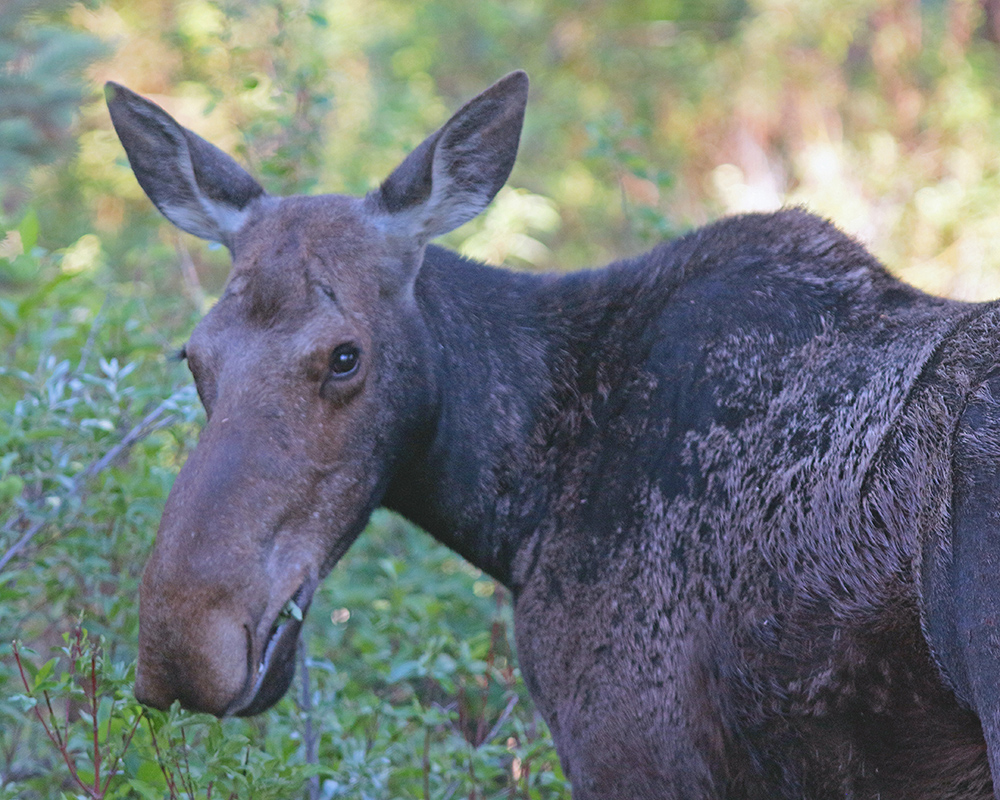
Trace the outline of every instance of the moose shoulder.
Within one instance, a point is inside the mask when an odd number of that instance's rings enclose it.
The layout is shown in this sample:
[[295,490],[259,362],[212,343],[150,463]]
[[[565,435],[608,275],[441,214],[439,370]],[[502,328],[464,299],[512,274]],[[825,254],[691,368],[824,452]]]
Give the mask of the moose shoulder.
[[488,268],[427,243],[482,211],[506,179],[515,158],[527,94],[525,74],[513,73],[467,104],[368,196],[273,197],[227,156],[130,91],[108,85],[111,114],[139,182],[162,213],[185,231],[227,244],[234,262],[226,292],[189,338],[185,351],[209,420],[173,488],[142,583],[137,697],[159,708],[174,702],[220,715],[259,713],[289,687],[299,622],[280,613],[291,598],[305,609],[318,582],[344,553],[379,504],[398,510],[512,589],[522,674],[551,729],[576,798],[990,798],[1000,754],[1000,308],[931,298],[894,280],[862,247],[825,222],[798,210],[727,219],[604,270],[539,278]]

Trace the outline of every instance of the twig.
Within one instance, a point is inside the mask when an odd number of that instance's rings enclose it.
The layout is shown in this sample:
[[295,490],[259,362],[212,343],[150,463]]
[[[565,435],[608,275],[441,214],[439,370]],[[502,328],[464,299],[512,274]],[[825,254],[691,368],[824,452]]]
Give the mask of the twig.
[[[151,719],[146,715],[147,724],[158,764],[164,777],[171,798],[179,797],[175,780],[171,770],[169,770],[165,763],[159,748],[157,739],[153,728]],[[168,733],[168,745],[170,744]]]
[[[106,797],[111,782],[117,773],[119,765],[130,745],[140,722],[145,714],[144,710],[137,715],[123,741],[123,746],[110,762],[102,786],[101,775],[102,751],[99,732],[98,713],[99,705],[97,671],[98,651],[91,645],[90,660],[91,672],[88,688],[86,675],[82,676],[85,694],[89,695],[91,722],[93,733],[93,761],[94,769],[93,786],[87,786],[80,777],[75,764],[69,753],[69,698],[65,703],[66,714],[64,722],[65,739],[60,729],[48,691],[42,691],[48,715],[48,719],[40,712],[37,697],[32,710],[50,741],[58,750],[67,766],[71,777],[92,800],[100,800]],[[78,626],[74,632],[69,651],[70,671],[70,681],[75,676],[77,661],[84,655],[82,626]],[[34,699],[34,693],[25,673],[19,643],[15,640],[13,647],[15,659],[25,691]],[[111,721],[110,716],[104,744],[108,747],[108,757],[111,758]],[[111,715],[114,710],[114,700],[112,700]]]
[[[297,649],[301,678],[301,694],[300,707],[303,715],[304,723],[303,739],[305,747],[305,760],[307,764],[318,764],[318,739],[313,728],[312,719],[312,706],[310,684],[310,675],[307,662],[304,637],[300,636]],[[320,792],[319,775],[312,775],[309,780],[309,800],[318,800]]]
[[498,735],[500,730],[518,702],[518,697],[515,693],[510,699],[505,709],[487,735],[480,744],[492,741]]
[[73,482],[73,492],[81,484],[104,469],[124,451],[142,439],[150,435],[157,430],[170,424],[175,420],[176,415],[170,415],[163,419],[159,419],[168,409],[173,399],[172,396],[162,402],[151,412],[138,423],[115,445],[107,451],[105,455],[90,464]]
[[[153,411],[148,414],[100,458],[96,459],[81,472],[74,477],[66,494],[66,498],[85,496],[86,482],[104,469],[126,450],[139,441],[175,421],[178,415],[173,414],[163,417],[174,398],[174,394],[169,398],[161,402]],[[0,558],[0,572],[31,540],[39,531],[52,521],[52,516],[46,516],[36,521]],[[23,513],[16,519],[9,521],[4,527],[11,530],[26,517]]]
[[[144,707],[136,717],[124,741],[123,747],[113,761],[102,791],[102,795],[107,793],[108,788],[112,779],[117,772],[119,763],[128,749],[141,720],[145,717],[146,712]],[[109,717],[108,740],[110,743],[110,719]]]
[[186,741],[186,733],[184,727],[181,728],[182,752],[184,761],[182,773],[181,777],[182,785],[188,793],[189,797],[194,798],[195,790],[192,777],[188,755],[189,748]]
[[101,755],[99,736],[97,683],[97,651],[91,646],[91,720],[93,731],[94,765],[94,792],[96,796],[100,791],[100,777]]
[[[83,632],[81,620],[73,631],[69,651],[69,675],[70,681],[75,680],[77,663],[82,653],[82,644]],[[64,718],[63,722],[65,731],[69,731],[71,707],[71,703],[68,698],[64,706]]]
[[470,756],[468,762],[468,768],[472,789],[470,796],[470,800],[478,800],[478,792],[477,779],[475,771],[475,763],[470,751]]
[[[75,765],[70,758],[68,750],[59,733],[56,722],[55,734],[39,709],[37,701],[32,708],[35,715],[41,724],[47,736],[60,753],[73,779],[90,798],[99,798],[80,778]],[[18,644],[15,640],[13,644],[13,650],[22,683],[31,697],[32,691],[24,670]],[[54,719],[54,714],[47,691],[43,693],[50,716]]]
[[424,800],[430,800],[429,775],[431,767],[430,762],[430,752],[431,730],[428,726],[425,731],[422,765],[423,773],[423,794]]
[[[0,571],[2,571],[8,562],[51,520],[45,518],[35,522],[25,533],[0,559]],[[13,520],[9,525],[11,528],[18,520]]]

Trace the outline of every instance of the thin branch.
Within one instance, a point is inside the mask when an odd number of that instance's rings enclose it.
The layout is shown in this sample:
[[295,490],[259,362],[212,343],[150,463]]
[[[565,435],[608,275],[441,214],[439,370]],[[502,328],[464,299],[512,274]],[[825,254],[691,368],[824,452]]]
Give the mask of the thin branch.
[[[55,735],[39,709],[37,699],[32,710],[42,726],[47,736],[60,753],[69,771],[72,778],[90,798],[98,797],[80,778],[75,765],[70,758],[67,747],[58,731],[58,727],[55,728]],[[15,640],[13,647],[15,660],[18,667],[22,683],[29,695],[33,697],[32,691],[24,670],[18,644]],[[50,715],[55,718],[47,692],[43,692]]]
[[[72,633],[73,638],[70,644],[69,655],[69,677],[71,682],[75,681],[77,663],[82,652],[82,642],[83,632],[81,619]],[[68,697],[64,705],[64,718],[63,722],[64,728],[68,733],[70,727],[71,699]]]
[[431,768],[430,757],[431,730],[428,726],[425,730],[422,764],[423,778],[423,800],[430,800],[430,784],[429,780]]
[[[177,418],[176,413],[165,416],[176,394],[161,402],[153,411],[148,414],[100,458],[96,459],[81,472],[74,477],[65,498],[84,497],[86,493],[86,483],[103,470],[125,451],[154,432],[175,422]],[[38,532],[52,521],[52,516],[46,516],[36,521],[28,529],[0,558],[0,572],[31,540]],[[5,524],[4,529],[12,529],[25,518],[23,514]]]
[[[318,764],[318,737],[313,727],[313,710],[310,685],[310,675],[306,655],[306,648],[303,636],[300,636],[297,649],[301,678],[301,694],[300,707],[304,721],[303,739],[305,747],[305,759],[307,764]],[[319,775],[314,775],[309,780],[309,800],[317,800],[320,793]]]
[[492,741],[499,733],[502,727],[518,702],[518,697],[515,693],[510,699],[505,709],[487,735],[480,744],[483,744]]
[[[124,756],[128,749],[139,724],[146,714],[145,709],[142,709],[135,719],[126,737],[121,751],[116,756],[108,773],[107,778],[101,794],[106,794],[111,781],[114,776],[117,772],[120,761]],[[110,721],[109,728],[108,741],[110,741]]]
[[186,741],[186,733],[183,726],[180,731],[182,744],[183,768],[181,771],[181,777],[182,785],[187,791],[190,797],[194,799],[195,789],[191,772],[188,755],[189,748]]
[[94,766],[94,792],[96,796],[100,792],[100,780],[101,752],[99,732],[97,681],[97,650],[91,647],[91,693],[91,721],[93,730]]
[[[36,521],[15,544],[11,546],[7,552],[0,558],[0,571],[2,571],[8,562],[39,532],[44,527],[51,521],[47,518]],[[20,520],[13,520],[7,527],[12,527],[15,522]]]
[[[147,715],[146,720],[157,761],[166,782],[171,798],[179,797],[175,780],[171,771],[166,765],[160,750],[151,719]],[[169,734],[168,735],[168,745],[170,745]]]
[[[51,702],[51,700],[47,690],[43,690],[43,695],[52,725],[57,746],[63,749],[66,745],[63,741]],[[67,726],[67,737],[68,735],[68,724]]]
[[152,411],[131,429],[119,442],[107,451],[105,455],[90,464],[74,481],[72,490],[76,491],[78,486],[100,472],[112,462],[124,451],[161,428],[172,423],[176,419],[176,415],[172,415],[159,419],[169,408],[173,400],[173,396],[162,402]]

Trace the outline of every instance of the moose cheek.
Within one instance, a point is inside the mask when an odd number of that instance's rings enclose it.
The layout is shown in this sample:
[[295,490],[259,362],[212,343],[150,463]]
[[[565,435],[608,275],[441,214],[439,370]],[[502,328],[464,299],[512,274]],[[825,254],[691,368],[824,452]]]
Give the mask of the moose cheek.
[[196,389],[200,401],[206,413],[206,417],[210,418],[216,394],[214,385],[196,383]]

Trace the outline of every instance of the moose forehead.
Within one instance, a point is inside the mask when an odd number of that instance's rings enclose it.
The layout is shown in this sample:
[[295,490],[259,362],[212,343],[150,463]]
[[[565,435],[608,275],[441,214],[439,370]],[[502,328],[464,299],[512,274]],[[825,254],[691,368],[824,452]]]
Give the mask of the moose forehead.
[[344,311],[350,308],[361,310],[378,296],[382,261],[388,257],[386,241],[359,199],[338,195],[309,197],[266,198],[233,241],[233,267],[226,293],[230,297],[237,297],[253,322],[269,325],[316,305],[317,291],[325,293]]
[[388,240],[364,209],[364,201],[344,196],[328,195],[312,197],[264,198],[232,241],[233,267],[224,294],[208,314],[199,322],[184,348],[193,367],[219,368],[224,360],[248,366],[262,357],[276,368],[297,370],[304,362],[314,370],[326,367],[330,350],[344,341],[355,341],[366,350],[371,344],[372,328],[391,311],[383,306],[385,261],[391,257]]

